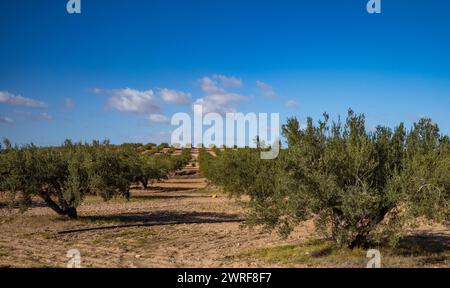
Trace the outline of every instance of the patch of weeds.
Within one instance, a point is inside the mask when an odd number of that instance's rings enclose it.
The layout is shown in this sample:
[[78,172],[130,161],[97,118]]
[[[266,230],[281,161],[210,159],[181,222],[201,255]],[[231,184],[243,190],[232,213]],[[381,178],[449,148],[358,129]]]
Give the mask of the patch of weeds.
[[151,229],[124,229],[126,230],[112,231],[108,233],[97,234],[95,239],[91,242],[94,244],[100,244],[106,241],[113,239],[117,240],[118,239],[127,241],[132,240],[130,241],[138,245],[144,245],[148,243],[148,237],[157,234]]
[[46,239],[54,239],[56,236],[54,232],[48,231],[40,231],[42,232],[38,232],[37,234],[42,237]]
[[255,258],[271,264],[279,264],[290,267],[300,266],[315,267],[363,267],[365,259],[365,252],[359,249],[349,250],[351,249],[337,249],[332,241],[315,239],[304,242],[297,245],[288,245],[264,248],[248,251],[240,255],[239,258]]
[[[296,245],[290,245],[262,248],[248,251],[235,256],[240,260],[257,259],[270,264],[275,264],[290,267],[302,266],[313,267],[348,267],[365,268],[368,260],[366,256],[367,250],[356,248],[352,250],[347,248],[336,248],[333,242],[328,240],[316,240],[307,241]],[[420,240],[412,244],[406,242],[396,248],[382,247],[378,247],[381,253],[381,263],[382,267],[450,267],[450,250],[444,241],[441,242],[439,247],[434,247],[424,239],[418,239]]]
[[45,226],[49,226],[56,222],[64,221],[62,217],[57,216],[41,215],[20,215],[22,216],[15,218],[17,219],[13,222],[20,223],[22,224],[20,225],[26,227],[31,228],[41,228]]

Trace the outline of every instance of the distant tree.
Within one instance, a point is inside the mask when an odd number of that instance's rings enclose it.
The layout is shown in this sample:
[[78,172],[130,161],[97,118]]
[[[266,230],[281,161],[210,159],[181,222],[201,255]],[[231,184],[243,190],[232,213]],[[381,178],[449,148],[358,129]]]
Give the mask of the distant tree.
[[145,145],[145,148],[148,150],[150,150],[156,147],[157,145],[154,143],[149,143]]
[[161,143],[158,147],[163,148],[168,148],[171,146],[169,144],[164,142],[165,143]]
[[136,175],[135,179],[141,183],[146,190],[149,184],[167,178],[170,171],[170,158],[163,155],[156,156],[154,155],[148,155],[144,154],[139,157],[139,161],[140,171]]

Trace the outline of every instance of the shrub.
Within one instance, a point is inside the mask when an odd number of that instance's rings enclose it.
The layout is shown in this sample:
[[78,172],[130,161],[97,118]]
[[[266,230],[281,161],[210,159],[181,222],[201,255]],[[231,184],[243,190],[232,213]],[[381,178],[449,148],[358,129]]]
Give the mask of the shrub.
[[171,162],[170,171],[173,172],[174,172],[181,169],[187,165],[191,159],[190,149],[183,149],[181,155],[171,157]]
[[33,145],[28,145],[21,147],[14,147],[6,140],[0,152],[0,192],[10,194],[11,199],[18,200],[21,206],[25,209],[30,206],[33,197],[39,197],[45,202],[47,206],[59,214],[73,218],[77,217],[77,208],[87,194],[98,195],[106,201],[116,196],[130,197],[129,190],[132,182],[140,181],[145,188],[149,183],[167,178],[169,174],[184,167],[190,160],[190,150],[185,148],[180,156],[143,154],[138,152],[140,145],[126,144],[115,146],[106,141],[102,143],[95,141],[91,144],[72,143],[69,139],[60,147],[37,147]]
[[156,147],[157,145],[154,143],[149,143],[145,145],[146,150],[150,150]]
[[345,124],[339,121],[330,123],[328,115],[315,126],[309,117],[306,128],[302,129],[295,118],[291,118],[283,128],[283,134],[289,145],[288,149],[282,150],[278,158],[273,160],[260,160],[259,155],[260,149],[240,149],[223,151],[214,158],[205,151],[201,151],[200,159],[201,171],[212,183],[222,186],[225,191],[233,195],[250,195],[250,223],[266,225],[273,228],[277,227],[285,235],[289,234],[299,221],[315,218],[318,231],[332,238],[338,246],[358,247],[367,245],[372,241],[388,240],[394,246],[404,233],[404,225],[421,216],[443,222],[449,221],[450,177],[450,153],[448,137],[439,135],[439,128],[428,119],[422,119],[407,133],[403,123],[394,129],[379,126],[370,132],[366,131],[364,115],[355,115],[350,109]]
[[157,146],[162,149],[163,148],[168,148],[171,146],[169,144],[164,142],[165,143],[161,143],[160,145]]
[[139,168],[135,175],[135,181],[140,182],[146,189],[150,183],[156,182],[168,178],[169,174],[181,169],[188,164],[191,158],[189,149],[184,149],[181,155],[177,156],[172,156],[171,154],[155,155],[144,154],[140,155],[137,160]]
[[135,168],[131,163],[130,158],[134,155],[132,151],[127,149],[117,149],[106,142],[102,144],[95,142],[91,145],[78,143],[76,145],[67,140],[62,147],[55,147],[39,148],[33,145],[28,145],[21,147],[13,147],[9,146],[0,153],[0,172],[1,176],[0,191],[12,194],[12,198],[18,198],[24,209],[30,205],[32,197],[36,196],[41,198],[46,204],[50,208],[60,215],[66,215],[70,218],[77,218],[76,208],[80,205],[85,195],[91,193],[101,196],[104,200],[108,200],[117,195],[128,197],[130,184],[134,176]]
[[166,156],[162,155],[154,156],[156,155],[151,155],[143,154],[138,158],[140,170],[135,176],[135,180],[141,183],[145,189],[148,187],[148,184],[167,178],[170,171],[170,160]]

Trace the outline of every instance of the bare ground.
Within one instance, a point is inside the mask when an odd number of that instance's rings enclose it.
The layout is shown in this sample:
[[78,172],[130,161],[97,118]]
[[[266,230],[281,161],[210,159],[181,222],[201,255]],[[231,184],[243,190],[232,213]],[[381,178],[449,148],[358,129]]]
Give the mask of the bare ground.
[[[0,267],[65,267],[67,262],[66,254],[69,249],[78,249],[81,253],[81,266],[86,267],[297,267],[310,266],[303,256],[290,259],[289,254],[302,252],[295,246],[315,238],[313,222],[304,222],[288,239],[283,239],[274,232],[269,232],[259,228],[246,228],[239,222],[219,222],[239,220],[245,217],[245,210],[235,201],[207,186],[204,178],[174,178],[158,184],[147,190],[133,188],[131,200],[117,199],[107,202],[95,197],[88,197],[79,209],[79,220],[67,220],[55,215],[53,211],[36,203],[35,207],[22,214],[18,209],[10,209],[0,203]],[[424,225],[405,241],[409,246],[395,254],[389,252],[387,262],[391,266],[450,267],[450,229],[440,226]],[[355,254],[334,258],[331,262],[327,260],[313,262],[315,266],[327,266],[362,267],[366,260],[362,250]],[[174,222],[181,223],[143,227],[130,227],[61,234],[57,232],[69,229],[150,223],[165,224]],[[194,221],[202,223],[187,224]],[[288,255],[279,254],[280,250]]]
[[[240,222],[207,223],[211,221],[233,221],[244,217],[244,210],[234,201],[219,193],[205,189],[206,183],[204,178],[176,178],[157,184],[149,190],[133,189],[131,200],[115,199],[109,202],[104,202],[99,198],[89,197],[79,209],[79,219],[70,221],[55,215],[53,211],[45,207],[34,207],[22,214],[16,209],[11,210],[4,207],[0,210],[0,267],[64,267],[67,261],[66,254],[68,250],[74,248],[80,250],[82,259],[82,266],[87,267],[256,267],[265,265],[255,260],[248,262],[232,257],[247,249],[292,243],[304,238],[312,233],[312,226],[306,225],[288,239],[283,240],[275,233],[270,233],[258,228],[254,229],[243,228]],[[122,224],[158,223],[175,222],[179,223],[196,221],[206,223],[167,225],[144,227],[134,227],[61,234],[57,232],[67,229],[94,227]]]

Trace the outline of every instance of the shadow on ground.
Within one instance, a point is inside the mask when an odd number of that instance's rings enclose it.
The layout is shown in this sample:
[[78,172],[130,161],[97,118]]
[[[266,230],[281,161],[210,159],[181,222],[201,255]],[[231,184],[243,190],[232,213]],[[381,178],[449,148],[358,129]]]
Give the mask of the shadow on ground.
[[156,212],[150,212],[128,213],[115,214],[98,216],[91,215],[85,216],[79,216],[79,220],[90,221],[95,222],[99,221],[106,222],[135,223],[156,222],[160,224],[177,222],[178,223],[205,223],[218,222],[235,221],[240,220],[240,215],[236,214],[232,214],[212,212],[187,212],[165,211],[160,211]]
[[[20,203],[16,202],[13,203],[9,202],[2,202],[4,201],[0,202],[0,209],[17,209],[21,208],[21,207]],[[28,209],[29,208],[46,207],[48,206],[43,202],[41,201],[32,201],[29,205]]]
[[177,199],[196,198],[211,198],[210,196],[204,195],[161,195],[155,194],[157,195],[132,195],[133,200],[134,199],[145,200],[156,200],[173,199]]
[[166,192],[176,192],[191,191],[198,190],[198,188],[182,187],[149,187],[145,189],[141,187],[134,187],[131,189],[141,192],[151,192],[155,193]]
[[423,265],[450,264],[450,235],[441,233],[431,232],[424,232],[424,233],[408,236],[402,239],[399,246],[396,250],[395,254],[407,257],[408,256],[412,256],[419,257],[418,261]]
[[402,239],[399,247],[402,254],[408,254],[420,252],[425,253],[441,253],[446,251],[450,251],[450,235],[441,233],[437,233],[424,233],[408,236]]
[[79,220],[83,221],[96,223],[101,222],[110,223],[107,225],[103,225],[95,227],[76,228],[67,230],[58,231],[58,234],[63,234],[99,230],[133,227],[156,226],[167,225],[190,224],[218,223],[233,222],[243,222],[244,220],[238,217],[241,215],[211,212],[184,212],[162,211],[154,213],[127,213],[98,216],[79,216]]

